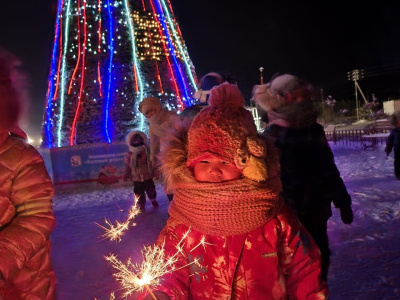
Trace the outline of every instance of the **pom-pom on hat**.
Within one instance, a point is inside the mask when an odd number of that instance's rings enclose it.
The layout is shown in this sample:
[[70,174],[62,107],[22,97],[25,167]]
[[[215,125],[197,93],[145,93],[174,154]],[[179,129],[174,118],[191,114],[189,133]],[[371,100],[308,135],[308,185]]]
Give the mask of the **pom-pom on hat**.
[[264,142],[257,134],[256,126],[251,112],[245,109],[243,96],[237,86],[226,82],[213,88],[209,100],[209,106],[203,109],[195,118],[189,128],[188,133],[188,155],[187,166],[191,168],[197,162],[204,159],[215,157],[223,159],[235,166],[240,170],[244,176],[252,180],[259,181],[264,181],[267,177],[267,173],[265,161],[266,151],[266,147]]
[[140,102],[139,107],[139,111],[143,114],[145,115],[147,111],[151,109],[156,109],[154,110],[158,111],[162,109],[160,101],[157,98],[153,97],[146,97]]

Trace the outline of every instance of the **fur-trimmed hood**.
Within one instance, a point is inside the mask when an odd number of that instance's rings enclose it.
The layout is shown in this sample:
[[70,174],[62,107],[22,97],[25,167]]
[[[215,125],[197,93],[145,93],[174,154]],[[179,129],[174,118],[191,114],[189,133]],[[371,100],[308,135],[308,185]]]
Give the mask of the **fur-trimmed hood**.
[[137,134],[141,136],[145,145],[148,146],[148,139],[145,133],[141,131],[137,130],[132,130],[134,131],[129,132],[126,138],[126,142],[130,150],[133,150],[130,148],[133,148],[131,144],[131,140],[133,136]]
[[[188,153],[188,131],[192,120],[184,119],[175,122],[165,135],[162,140],[160,153],[158,157],[161,162],[161,170],[164,176],[166,185],[168,190],[171,192],[178,183],[185,183],[196,182],[191,169],[187,167]],[[271,179],[280,175],[279,153],[274,144],[273,140],[268,137],[262,137],[267,148],[265,160],[268,174],[266,180]]]

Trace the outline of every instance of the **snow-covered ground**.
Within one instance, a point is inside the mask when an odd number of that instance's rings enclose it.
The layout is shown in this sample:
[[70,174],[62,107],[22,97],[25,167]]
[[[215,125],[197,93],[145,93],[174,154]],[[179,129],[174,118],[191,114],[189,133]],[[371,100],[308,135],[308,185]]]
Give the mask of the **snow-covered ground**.
[[[368,299],[400,299],[400,182],[394,178],[393,153],[387,158],[382,143],[375,149],[362,150],[360,145],[348,145],[344,146],[331,144],[339,170],[353,199],[354,221],[352,225],[344,225],[340,219],[339,211],[335,209],[328,225],[332,254],[328,284],[330,288],[331,300]],[[148,202],[145,212],[135,218],[136,226],[130,228],[119,243],[101,239],[104,230],[94,223],[104,225],[105,217],[115,224],[116,220],[124,222],[133,203],[132,187],[128,186],[105,187],[100,185],[75,186],[57,188],[54,203],[57,225],[52,234],[52,260],[58,279],[58,300],[76,300],[108,300],[114,290],[119,300],[119,286],[112,275],[114,270],[104,257],[110,254],[115,254],[124,262],[131,257],[133,261],[141,262],[140,255],[142,247],[153,243],[168,218],[167,210],[169,203],[159,183],[157,188],[160,207],[156,210]]]

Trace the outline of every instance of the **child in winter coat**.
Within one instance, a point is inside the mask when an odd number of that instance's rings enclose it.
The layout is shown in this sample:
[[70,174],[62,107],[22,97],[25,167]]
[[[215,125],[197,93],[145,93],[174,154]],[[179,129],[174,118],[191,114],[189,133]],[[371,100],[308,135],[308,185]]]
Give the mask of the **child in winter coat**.
[[[161,152],[162,169],[169,185],[174,190],[174,199],[169,208],[170,218],[158,238],[157,243],[164,246],[166,256],[177,255],[178,260],[175,265],[178,270],[165,275],[155,293],[158,299],[192,299],[196,300],[215,299],[327,299],[328,293],[326,283],[320,278],[320,253],[311,236],[306,232],[290,209],[285,205],[280,196],[281,188],[278,155],[270,141],[265,141],[259,136],[251,113],[244,108],[244,100],[237,86],[224,83],[211,90],[208,107],[204,108],[190,124],[181,124],[165,137],[169,138]],[[144,299],[151,299],[150,294]]]
[[56,299],[56,277],[51,264],[50,253],[51,246],[50,236],[55,224],[55,217],[53,213],[52,200],[54,189],[42,158],[38,151],[32,146],[27,143],[27,136],[18,126],[20,114],[22,107],[19,91],[16,87],[18,82],[17,60],[10,54],[0,50],[0,299],[31,299],[52,300]]
[[391,116],[391,122],[395,127],[390,133],[386,144],[385,151],[388,157],[391,152],[393,149],[394,153],[394,172],[397,180],[400,180],[400,113],[396,113]]
[[156,190],[153,178],[153,173],[152,166],[149,159],[149,150],[147,144],[147,136],[142,132],[137,130],[135,131],[131,131],[127,136],[126,140],[129,150],[126,154],[124,160],[125,167],[123,177],[126,182],[130,177],[133,182],[133,190],[135,195],[139,197],[138,201],[139,209],[143,211],[145,209],[146,197],[146,193],[154,208],[160,206],[156,200]]
[[313,88],[310,84],[290,74],[284,74],[273,79],[270,83],[256,86],[253,91],[253,100],[268,113],[269,124],[263,134],[273,138],[280,153],[281,176],[283,188],[283,196],[286,203],[296,212],[297,216],[313,237],[321,251],[322,261],[322,278],[327,280],[330,261],[330,252],[327,231],[327,223],[332,214],[332,203],[339,209],[343,223],[350,224],[353,220],[353,214],[351,206],[351,198],[336,166],[333,154],[327,141],[323,127],[316,122],[318,114],[317,102]]

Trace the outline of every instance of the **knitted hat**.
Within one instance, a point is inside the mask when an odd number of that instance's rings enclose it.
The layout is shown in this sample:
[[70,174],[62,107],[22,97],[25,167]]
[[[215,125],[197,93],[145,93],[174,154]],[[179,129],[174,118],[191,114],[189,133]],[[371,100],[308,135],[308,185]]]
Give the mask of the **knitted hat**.
[[19,61],[9,53],[2,50],[0,50],[0,125],[1,127],[9,130],[14,127],[18,125],[18,123],[21,111],[20,96],[16,88],[17,80],[19,80],[17,68]]
[[161,110],[161,105],[160,100],[154,97],[146,97],[140,102],[139,106],[139,110],[142,114],[146,114],[147,111],[151,109],[155,109],[157,111]]
[[209,98],[210,90],[214,87],[222,83],[223,79],[221,75],[215,72],[210,72],[202,77],[199,83],[199,90],[194,94],[194,98],[200,100],[200,102],[207,102],[208,98]]
[[207,74],[200,80],[200,88],[203,90],[210,90],[215,86],[221,84],[223,81],[223,79],[221,75],[215,72],[211,72]]
[[221,158],[234,165],[240,170],[244,176],[252,180],[259,181],[265,180],[267,176],[267,172],[264,159],[266,155],[266,147],[264,142],[257,134],[257,130],[251,112],[245,109],[243,96],[237,86],[226,82],[213,88],[209,100],[209,106],[203,109],[195,118],[189,128],[188,133],[188,155],[187,166],[192,167],[197,161],[208,158],[213,157]]
[[262,108],[266,111],[276,110],[285,105],[311,99],[312,97],[313,91],[311,86],[294,75],[285,74],[280,76],[273,78],[270,83],[254,86],[252,100],[254,101]]

